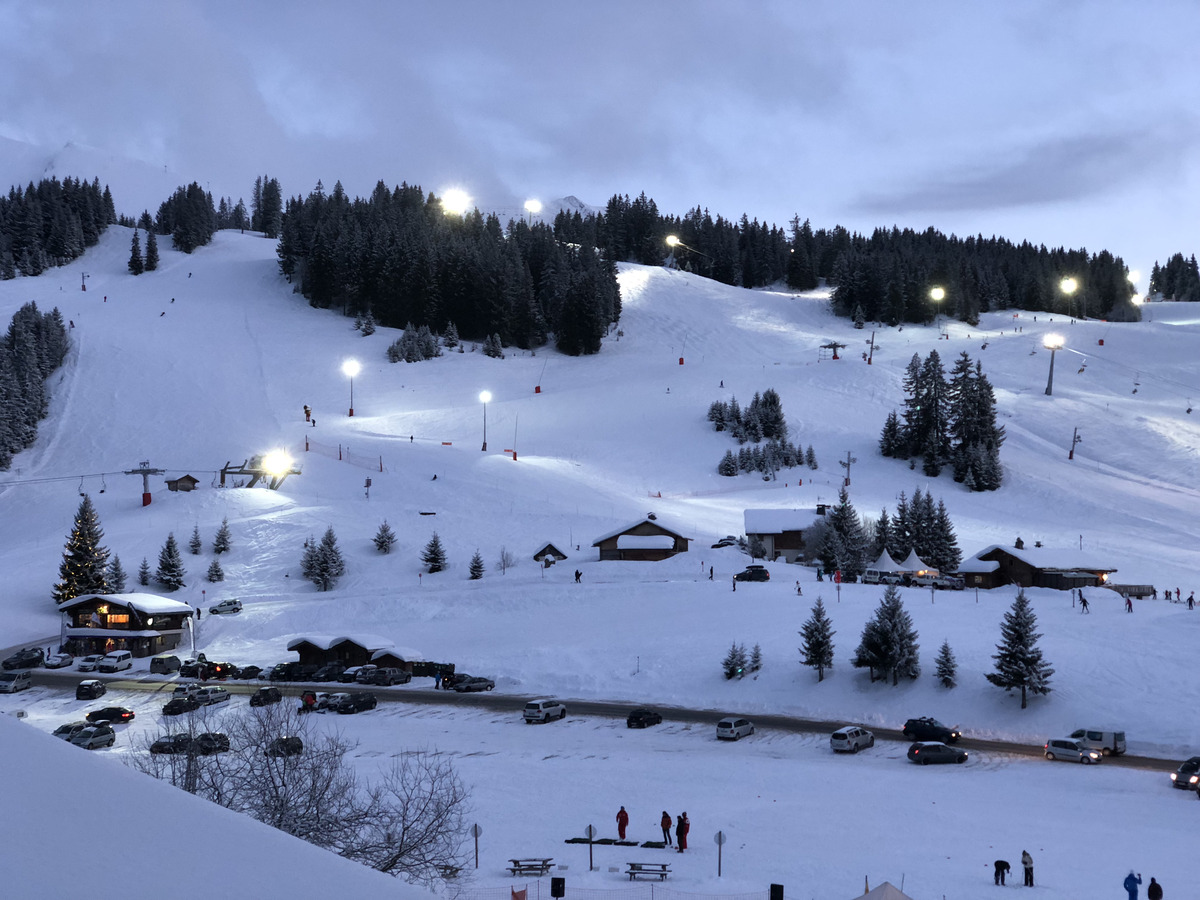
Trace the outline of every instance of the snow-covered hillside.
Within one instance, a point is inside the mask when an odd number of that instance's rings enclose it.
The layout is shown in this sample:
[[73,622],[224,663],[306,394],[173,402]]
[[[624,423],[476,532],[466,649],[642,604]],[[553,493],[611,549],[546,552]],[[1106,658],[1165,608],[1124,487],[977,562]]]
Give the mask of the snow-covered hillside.
[[[50,591],[81,490],[92,495],[112,550],[132,574],[144,556],[153,566],[169,531],[183,544],[197,524],[207,544],[201,556],[184,555],[189,583],[175,596],[195,606],[239,596],[245,613],[201,622],[198,640],[210,657],[263,665],[288,658],[285,643],[298,635],[367,632],[497,680],[497,692],[630,699],[749,713],[782,712],[895,727],[912,715],[935,715],[976,735],[1038,741],[1084,724],[1112,722],[1127,729],[1132,752],[1187,756],[1200,744],[1200,726],[1186,713],[1200,697],[1190,673],[1200,616],[1181,605],[1144,601],[1128,616],[1115,595],[1093,590],[1091,615],[1081,616],[1066,593],[1031,590],[1055,691],[1021,711],[1018,700],[984,681],[1013,591],[904,594],[922,643],[923,677],[896,688],[872,684],[847,662],[881,589],[816,582],[813,569],[771,563],[772,581],[730,589],[730,577],[749,561],[734,548],[710,549],[716,537],[741,533],[745,507],[807,507],[836,499],[847,454],[853,456],[851,499],[860,513],[874,515],[917,487],[946,502],[965,557],[996,542],[1082,549],[1117,566],[1116,581],[1195,589],[1198,424],[1190,403],[1200,397],[1193,363],[1200,311],[1189,305],[1154,304],[1143,323],[1123,325],[994,312],[975,327],[951,323],[942,342],[931,328],[880,329],[872,366],[860,358],[870,334],[830,315],[826,296],[740,290],[664,269],[622,266],[623,316],[596,356],[572,359],[547,349],[496,360],[472,351],[412,365],[387,363],[388,329],[364,338],[336,313],[311,309],[278,275],[272,242],[254,235],[218,234],[213,245],[186,257],[162,246],[161,270],[134,278],[125,273],[131,232],[111,227],[98,246],[70,267],[0,284],[0,316],[32,300],[74,322],[72,353],[51,382],[52,408],[36,444],[0,477],[0,563],[5,573],[6,645],[43,640],[59,631]],[[947,366],[962,350],[982,361],[1006,428],[1004,488],[982,495],[879,456],[875,446],[886,414],[901,402],[900,378],[910,358],[937,348]],[[704,420],[710,402],[736,395],[743,404],[766,387],[779,392],[795,443],[814,446],[821,468],[783,471],[776,481],[715,475],[716,462],[734,443]],[[690,552],[661,563],[599,563],[592,541],[653,511],[694,538]],[[219,467],[274,448],[287,448],[304,468],[278,491],[215,487]],[[799,629],[820,594],[837,629],[835,669],[822,684],[798,664]],[[303,541],[334,526],[349,569],[334,591],[320,594],[298,574]],[[734,640],[761,646],[767,665],[755,680],[726,682],[717,664]],[[145,460],[174,477],[190,472],[202,482],[194,494],[168,493],[160,476],[152,481],[153,503],[141,507],[141,476],[120,474]],[[234,536],[222,584],[205,583],[212,535],[227,516]],[[958,656],[960,688],[945,692],[931,678],[934,653],[945,638]],[[421,577],[420,551],[435,530],[450,553],[449,570]],[[1064,334],[1052,398],[1044,395],[1049,359],[1040,339],[1051,330]],[[543,572],[529,558],[547,540],[568,551],[569,560]],[[502,828],[509,800],[492,785],[476,800]],[[392,555],[378,555],[370,540],[385,518],[401,538]],[[1129,803],[1170,804],[1160,776],[1139,776],[1155,786]],[[482,581],[469,581],[466,567],[477,548],[489,567]],[[840,361],[823,359],[819,347],[833,338],[850,346]],[[353,419],[343,359],[364,364],[353,384]],[[933,859],[921,862],[926,885],[945,884]],[[503,549],[518,560],[504,575],[495,564]],[[512,765],[527,773],[538,760],[517,755]],[[0,700],[0,709],[30,704],[26,697]],[[1067,460],[1074,427],[1084,440]]]

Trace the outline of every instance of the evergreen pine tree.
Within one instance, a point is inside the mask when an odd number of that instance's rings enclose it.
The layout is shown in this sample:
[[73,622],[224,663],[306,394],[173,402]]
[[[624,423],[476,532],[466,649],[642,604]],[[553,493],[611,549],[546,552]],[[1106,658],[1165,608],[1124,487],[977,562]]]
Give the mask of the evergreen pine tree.
[[837,566],[844,581],[853,581],[864,571],[866,563],[867,539],[862,527],[861,519],[850,502],[847,489],[843,485],[839,490],[839,500],[827,517],[830,527],[840,538],[842,553]]
[[834,652],[833,636],[836,632],[831,628],[831,622],[826,613],[822,598],[818,596],[809,618],[802,627],[800,633],[804,639],[800,649],[802,664],[817,669],[819,682],[823,681],[825,668],[832,668]]
[[485,568],[483,559],[477,548],[470,562],[469,567],[469,578],[472,580],[478,580],[482,578],[484,573]]
[[151,571],[148,559],[144,557],[139,568],[137,579],[139,585],[144,586],[149,586],[151,577]]
[[159,253],[157,245],[157,241],[155,233],[152,230],[147,232],[147,236],[144,263],[144,271],[154,271],[158,268],[159,260]]
[[421,559],[426,564],[428,572],[432,574],[443,570],[446,566],[446,555],[436,530],[424,549]]
[[805,451],[804,456],[804,461],[808,468],[815,470],[818,468],[818,464],[813,447],[810,443]]
[[317,550],[317,572],[312,579],[320,591],[328,591],[333,587],[337,579],[345,574],[345,563],[337,543],[337,539],[332,526],[328,526]]
[[718,474],[729,477],[738,475],[738,467],[737,462],[731,450],[727,450],[719,463],[717,469]]
[[734,641],[722,663],[722,669],[727,679],[739,678],[744,676],[748,660],[744,646]]
[[762,651],[760,646],[757,642],[752,649],[749,658],[747,666],[748,671],[753,673],[761,670],[763,664]]
[[864,630],[863,638],[854,662],[854,666],[880,670],[884,678],[890,676],[894,687],[901,675],[914,679],[919,675],[918,636],[910,616],[904,608],[899,589],[894,585],[888,585],[875,615]]
[[193,533],[189,541],[189,550],[194,555],[199,555],[203,548],[203,544],[198,525],[194,525]]
[[177,543],[172,531],[170,532],[164,546],[160,552],[158,566],[155,573],[155,580],[168,592],[172,592],[186,586],[184,580],[185,572]]
[[944,687],[950,689],[956,686],[957,663],[947,639],[943,641],[936,660],[935,679]]
[[304,578],[315,583],[320,573],[320,555],[316,539],[310,535],[305,541],[301,561],[301,573]]
[[109,564],[106,577],[108,584],[109,592],[116,594],[125,593],[127,589],[127,576],[121,564],[119,556],[114,553]]
[[75,516],[71,532],[67,540],[59,573],[60,579],[53,589],[52,596],[58,604],[89,594],[106,594],[111,592],[106,577],[109,554],[108,549],[100,544],[103,534],[98,517],[89,495],[85,494]]
[[899,419],[896,411],[892,410],[885,421],[885,425],[882,431],[879,446],[881,454],[885,457],[898,457],[902,455],[901,437]]
[[224,572],[218,560],[214,558],[207,571],[206,576],[207,581],[211,583],[222,582],[225,578]]
[[1042,635],[1036,631],[1036,617],[1023,589],[1020,589],[1009,612],[1005,614],[1001,626],[1002,640],[992,658],[996,661],[996,672],[985,674],[988,681],[1009,691],[1018,687],[1021,691],[1021,709],[1027,708],[1027,693],[1046,694],[1050,692],[1049,682],[1054,670],[1044,660],[1037,643]]
[[131,244],[131,251],[128,263],[128,269],[130,273],[136,276],[142,274],[145,269],[140,244],[139,232],[135,229]]
[[385,519],[381,524],[374,538],[374,545],[380,553],[388,554],[397,541],[397,537]]
[[229,551],[231,546],[231,536],[227,518],[225,517],[214,538],[213,545],[213,552],[218,555]]

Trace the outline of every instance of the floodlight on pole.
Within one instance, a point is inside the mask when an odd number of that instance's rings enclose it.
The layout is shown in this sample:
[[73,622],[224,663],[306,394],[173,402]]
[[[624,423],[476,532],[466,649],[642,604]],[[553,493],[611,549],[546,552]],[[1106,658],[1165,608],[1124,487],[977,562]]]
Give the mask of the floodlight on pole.
[[1052,333],[1044,336],[1043,341],[1044,346],[1051,351],[1051,355],[1048,380],[1045,392],[1046,396],[1052,396],[1054,365],[1055,352],[1063,346],[1064,340],[1062,336],[1058,334]]
[[464,191],[460,189],[454,188],[448,190],[444,193],[441,201],[444,213],[448,215],[463,215],[470,209],[472,201],[471,197]]
[[486,428],[486,412],[487,404],[492,398],[491,392],[484,390],[479,395],[479,399],[483,405],[483,440],[481,450],[487,451]]
[[944,299],[946,294],[945,290],[940,287],[933,287],[930,291],[930,298],[935,304],[935,328],[940,336],[940,319],[941,303]]
[[543,208],[543,204],[538,199],[530,199],[524,202],[524,208],[528,214],[528,220],[530,225],[532,225],[532,218],[535,216],[540,214]]
[[293,465],[293,460],[287,452],[282,450],[276,450],[268,453],[263,456],[262,463],[263,470],[268,474],[274,477],[278,477],[287,474]]
[[361,371],[361,365],[357,360],[351,359],[346,359],[342,365],[342,372],[350,379],[350,399],[349,416],[354,417],[353,381],[354,377]]
[[[1072,305],[1072,297],[1078,288],[1078,283],[1076,279],[1072,277],[1064,277],[1060,282],[1059,287],[1062,292],[1067,298],[1067,314],[1072,315],[1071,309]],[[1086,318],[1085,314],[1082,318]]]

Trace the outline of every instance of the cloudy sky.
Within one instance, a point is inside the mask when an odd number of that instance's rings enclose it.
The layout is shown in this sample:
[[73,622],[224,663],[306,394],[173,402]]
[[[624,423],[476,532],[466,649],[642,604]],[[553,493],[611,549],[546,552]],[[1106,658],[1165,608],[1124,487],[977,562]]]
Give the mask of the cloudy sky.
[[[291,196],[340,179],[351,194],[368,193],[376,181],[415,183],[435,192],[461,186],[484,209],[517,211],[528,196],[548,200],[570,195],[600,206],[613,194],[648,194],[663,212],[682,214],[693,207],[785,225],[796,213],[821,228],[840,224],[861,231],[894,224],[1115,252],[1141,271],[1175,252],[1196,253],[1200,176],[1200,7],[1193,0],[1130,2],[786,2],[477,0],[253,3],[204,0],[34,3],[0,0],[0,137],[52,156],[69,142],[170,174],[172,184],[196,180],[219,196],[248,197],[256,174],[271,173]],[[122,212],[157,207],[163,191],[147,181],[144,196],[116,197]]]

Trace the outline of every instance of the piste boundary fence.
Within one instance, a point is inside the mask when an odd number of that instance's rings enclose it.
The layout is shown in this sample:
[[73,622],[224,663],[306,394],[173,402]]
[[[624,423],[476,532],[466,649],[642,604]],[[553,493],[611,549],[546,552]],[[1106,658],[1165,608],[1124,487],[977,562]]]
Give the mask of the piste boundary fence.
[[[604,889],[572,887],[568,879],[565,889],[565,900],[769,900],[769,890],[748,893],[726,894],[695,893],[679,891],[662,885],[649,882],[638,882],[622,888]],[[526,900],[551,900],[549,883],[542,887],[542,879],[531,882],[514,883],[510,886],[449,888],[449,897],[453,900],[512,900],[513,892],[527,889]]]

